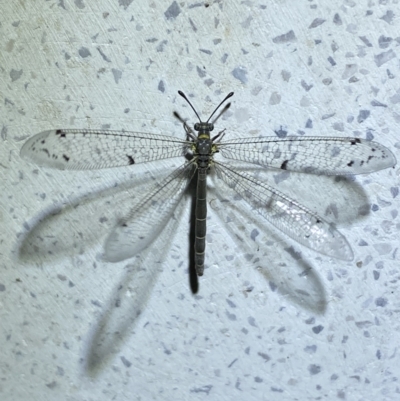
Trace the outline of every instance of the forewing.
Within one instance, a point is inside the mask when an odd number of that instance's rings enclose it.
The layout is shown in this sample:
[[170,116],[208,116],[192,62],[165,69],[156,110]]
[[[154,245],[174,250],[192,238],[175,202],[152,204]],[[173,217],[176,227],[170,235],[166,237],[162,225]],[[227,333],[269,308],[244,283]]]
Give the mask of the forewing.
[[306,246],[322,254],[344,260],[352,260],[353,256],[351,248],[346,239],[334,226],[300,204],[266,184],[255,179],[248,174],[243,172],[238,173],[227,166],[215,161],[215,168],[218,178],[221,178],[227,185],[233,189],[248,202],[255,211],[266,219],[277,228],[301,244]]
[[105,253],[106,259],[112,262],[117,262],[132,257],[152,243],[168,222],[181,199],[187,185],[194,173],[195,169],[193,163],[188,162],[181,167],[177,169],[159,184],[157,184],[151,192],[131,212],[129,216],[116,227],[107,240],[105,246]]
[[134,132],[97,130],[60,129],[56,130],[43,131],[26,141],[21,150],[21,156],[38,165],[60,169],[69,169],[78,170],[95,169],[124,166],[151,161],[175,157],[184,155],[190,143],[168,136],[154,134]]
[[253,138],[241,138],[218,144],[218,149],[223,156],[229,159],[240,160],[264,166],[285,170],[316,174],[335,175],[358,174],[368,173],[391,167],[396,164],[396,159],[390,150],[379,143],[356,138],[324,137],[291,137],[283,139],[278,139],[274,137]]

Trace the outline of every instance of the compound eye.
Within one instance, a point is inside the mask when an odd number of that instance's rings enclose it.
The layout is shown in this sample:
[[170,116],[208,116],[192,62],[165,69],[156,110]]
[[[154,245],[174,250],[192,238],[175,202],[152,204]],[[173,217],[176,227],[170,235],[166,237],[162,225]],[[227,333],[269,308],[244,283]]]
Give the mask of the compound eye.
[[194,130],[196,131],[200,131],[200,127],[199,123],[195,123],[194,126]]
[[215,126],[211,123],[209,123],[209,131],[213,131],[214,127]]

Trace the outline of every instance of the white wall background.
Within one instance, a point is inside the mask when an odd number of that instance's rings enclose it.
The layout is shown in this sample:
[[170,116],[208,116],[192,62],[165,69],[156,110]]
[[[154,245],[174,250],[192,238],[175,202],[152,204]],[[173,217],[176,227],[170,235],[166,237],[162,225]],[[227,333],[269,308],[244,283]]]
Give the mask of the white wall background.
[[[399,167],[356,178],[356,183],[323,178],[283,177],[276,172],[270,174],[271,181],[337,224],[352,245],[355,255],[353,263],[328,259],[271,232],[260,224],[257,245],[249,236],[257,223],[233,212],[231,216],[241,226],[242,243],[210,208],[207,267],[197,295],[192,295],[188,280],[188,204],[183,204],[181,218],[166,228],[170,231],[160,239],[168,252],[160,257],[151,249],[139,259],[113,264],[102,261],[103,243],[117,219],[128,212],[137,196],[147,189],[148,170],[118,169],[89,172],[60,172],[30,165],[18,156],[25,139],[42,130],[61,127],[131,129],[184,137],[182,127],[172,114],[175,110],[195,123],[194,115],[177,93],[178,88],[189,94],[202,116],[207,116],[228,91],[235,91],[231,109],[217,125],[231,136],[272,135],[281,128],[294,135],[351,136],[374,139],[389,147],[400,161],[400,48],[398,0],[374,1],[222,1],[198,2],[107,0],[1,2],[0,101],[0,256],[0,400],[314,400],[394,400],[400,398],[399,323]],[[224,210],[211,193],[209,200],[214,209]]]

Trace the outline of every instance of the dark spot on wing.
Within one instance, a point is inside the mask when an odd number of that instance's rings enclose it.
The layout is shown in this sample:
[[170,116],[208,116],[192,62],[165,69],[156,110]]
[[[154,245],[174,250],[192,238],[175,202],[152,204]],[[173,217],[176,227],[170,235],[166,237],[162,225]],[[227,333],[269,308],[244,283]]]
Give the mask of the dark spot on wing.
[[355,138],[351,140],[350,143],[351,145],[355,145],[362,142],[361,141],[359,138]]
[[50,154],[48,150],[48,149],[45,148],[41,150],[45,153],[49,156],[50,156]]
[[288,169],[287,168],[287,165],[289,161],[290,160],[286,160],[281,164],[280,168],[284,170]]
[[318,224],[322,222],[320,219],[317,219],[316,222]]
[[41,142],[41,144],[45,144],[45,141],[44,138]]
[[129,163],[129,165],[133,165],[135,162],[132,156],[128,155],[127,155]]
[[347,164],[348,168],[349,167],[353,166],[354,162],[354,160],[353,160],[348,163]]
[[66,134],[63,130],[59,129],[57,130],[56,131],[56,135],[59,135],[61,137],[66,137]]
[[63,154],[63,158],[67,163],[70,159],[67,155]]
[[368,157],[367,162],[367,163],[372,159],[375,157],[371,155],[371,156]]

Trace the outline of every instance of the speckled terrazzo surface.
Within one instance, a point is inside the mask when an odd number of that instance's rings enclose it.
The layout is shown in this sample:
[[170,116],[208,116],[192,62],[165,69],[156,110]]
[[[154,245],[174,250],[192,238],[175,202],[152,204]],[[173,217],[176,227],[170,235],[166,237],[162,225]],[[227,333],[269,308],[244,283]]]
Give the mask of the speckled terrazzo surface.
[[19,151],[24,141],[37,132],[53,128],[92,128],[138,130],[181,137],[185,134],[173,111],[195,123],[192,111],[176,93],[179,88],[189,95],[201,115],[207,117],[227,92],[235,91],[230,110],[217,122],[232,137],[270,135],[280,137],[291,135],[349,136],[376,140],[389,148],[400,161],[400,35],[400,6],[398,1],[353,2],[349,1],[142,2],[101,0],[94,3],[85,1],[4,2],[0,18],[0,181],[0,315],[0,399],[5,400],[315,400],[396,400],[400,398],[399,323],[399,167],[345,180],[291,174],[287,172],[266,172],[263,178],[335,223],[354,249],[354,261],[343,262],[317,254],[270,230],[268,225],[225,205],[210,184],[206,271],[196,295],[191,294],[187,273],[189,204],[183,203],[154,248],[133,259],[115,264],[105,262],[102,256],[105,238],[119,218],[123,217],[154,177],[159,177],[177,160],[147,168],[68,172],[39,168],[20,159]]

